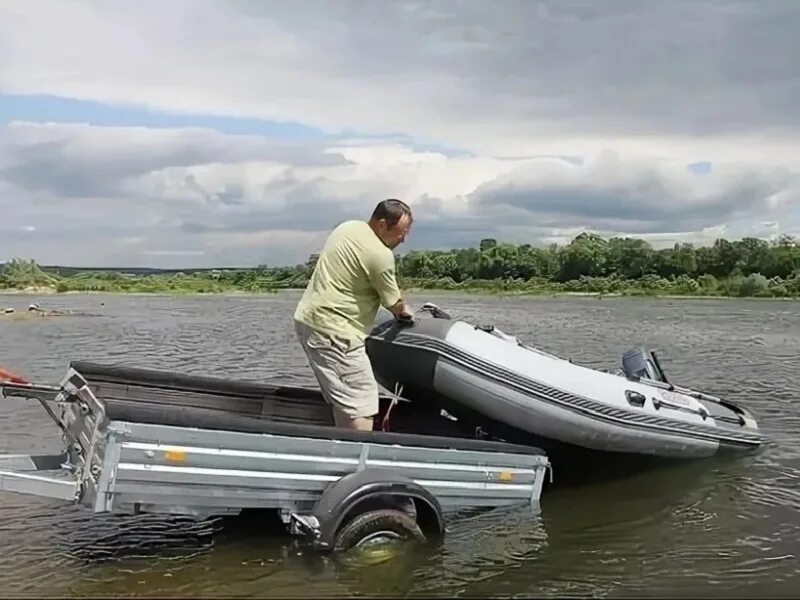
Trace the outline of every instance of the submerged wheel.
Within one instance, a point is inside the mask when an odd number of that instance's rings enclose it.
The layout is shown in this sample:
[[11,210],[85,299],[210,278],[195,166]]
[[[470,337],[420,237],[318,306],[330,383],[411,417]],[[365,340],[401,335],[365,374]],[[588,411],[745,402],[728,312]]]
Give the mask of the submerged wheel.
[[360,514],[345,524],[336,534],[335,545],[335,550],[345,550],[374,543],[383,543],[396,540],[408,540],[420,542],[425,542],[426,538],[414,518],[401,511],[393,509],[379,509]]

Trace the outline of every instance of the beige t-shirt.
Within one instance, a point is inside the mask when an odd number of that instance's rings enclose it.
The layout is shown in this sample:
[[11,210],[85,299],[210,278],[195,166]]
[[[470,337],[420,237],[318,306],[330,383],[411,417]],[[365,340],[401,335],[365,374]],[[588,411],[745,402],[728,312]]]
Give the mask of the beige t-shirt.
[[329,236],[319,257],[308,285],[295,311],[294,318],[319,331],[337,337],[359,342],[363,341],[373,325],[377,312],[381,305],[386,308],[393,306],[401,299],[395,273],[395,259],[392,250],[385,246],[365,221],[347,221],[336,227]]

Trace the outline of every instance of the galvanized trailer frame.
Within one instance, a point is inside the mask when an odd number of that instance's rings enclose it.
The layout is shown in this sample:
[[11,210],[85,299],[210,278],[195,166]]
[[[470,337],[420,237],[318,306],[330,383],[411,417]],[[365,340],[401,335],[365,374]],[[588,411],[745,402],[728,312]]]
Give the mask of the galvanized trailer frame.
[[[73,362],[62,380],[56,386],[0,382],[0,395],[37,399],[62,431],[65,453],[53,456],[0,455],[0,491],[29,494],[78,503],[98,513],[161,513],[191,515],[199,518],[236,513],[247,508],[276,509],[291,532],[308,535],[319,549],[337,548],[338,537],[355,518],[370,511],[403,513],[397,519],[427,538],[444,533],[443,515],[451,510],[522,505],[538,513],[545,474],[550,466],[546,455],[539,449],[496,442],[416,433],[348,432],[324,424],[329,414],[319,392],[302,388],[280,388],[158,371]],[[384,405],[394,399],[382,398]]]

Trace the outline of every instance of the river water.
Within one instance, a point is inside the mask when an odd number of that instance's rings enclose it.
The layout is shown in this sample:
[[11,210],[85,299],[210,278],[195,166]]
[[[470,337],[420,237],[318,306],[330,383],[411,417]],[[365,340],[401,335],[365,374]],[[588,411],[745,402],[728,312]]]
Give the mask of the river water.
[[[622,351],[641,344],[657,349],[670,379],[726,396],[751,408],[771,441],[756,454],[688,463],[620,476],[599,474],[559,486],[559,473],[543,492],[541,516],[533,516],[520,509],[499,511],[454,521],[443,546],[426,554],[400,555],[387,562],[368,562],[369,557],[323,558],[306,552],[259,516],[197,524],[183,518],[94,516],[86,510],[43,499],[0,493],[0,596],[74,595],[315,597],[368,595],[417,596],[790,597],[800,597],[800,381],[800,303],[750,300],[528,299],[442,294],[416,295],[415,304],[430,300],[460,316],[492,324],[544,349],[594,367],[617,367]],[[0,296],[0,305],[23,309],[34,300],[44,308],[67,308],[82,315],[15,320],[0,317],[0,364],[43,382],[57,382],[71,360],[82,359],[304,385],[314,381],[293,336],[291,317],[298,293],[259,297],[173,297],[118,295]],[[59,436],[39,405],[7,400],[0,407],[0,452],[59,452]]]

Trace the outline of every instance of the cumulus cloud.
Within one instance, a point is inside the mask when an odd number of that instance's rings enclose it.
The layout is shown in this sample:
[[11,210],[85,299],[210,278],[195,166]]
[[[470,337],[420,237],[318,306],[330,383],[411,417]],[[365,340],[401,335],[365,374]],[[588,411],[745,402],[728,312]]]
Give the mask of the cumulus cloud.
[[[506,162],[485,158],[449,157],[428,151],[418,152],[394,142],[351,140],[322,147],[314,141],[292,145],[292,152],[284,152],[285,143],[203,130],[93,127],[88,125],[13,123],[0,133],[0,207],[4,216],[0,223],[0,255],[33,256],[42,261],[108,265],[135,264],[191,265],[216,264],[281,264],[299,262],[318,249],[331,227],[345,219],[366,217],[377,201],[390,196],[418,200],[423,244],[439,244],[433,219],[444,211],[458,211],[466,194],[483,182],[511,168]],[[427,189],[446,199],[424,200]],[[440,219],[438,233],[448,225]]]
[[[408,247],[470,245],[491,236],[518,242],[565,241],[585,227],[607,234],[635,234],[664,245],[682,239],[709,243],[714,237],[800,232],[800,111],[798,3],[793,1],[603,2],[508,0],[501,3],[460,2],[275,1],[199,0],[184,2],[40,2],[0,3],[0,93],[54,95],[125,107],[143,107],[171,114],[213,115],[295,121],[330,132],[355,131],[357,136],[288,142],[262,135],[235,135],[210,128],[99,127],[84,123],[14,122],[0,129],[0,255],[34,256],[46,262],[185,265],[302,262],[338,220],[364,217],[378,199],[397,195],[411,201],[418,216]],[[702,162],[709,168],[690,170],[687,164]],[[430,151],[434,144],[460,151]]]
[[[170,169],[182,169],[190,166],[243,164],[249,161],[288,161],[301,166],[323,166],[346,162],[342,158],[323,153],[323,148],[284,143],[272,143],[258,136],[232,136],[209,130],[185,129],[171,130],[130,127],[105,127],[101,129],[84,124],[56,125],[25,123],[11,123],[0,135],[0,174],[6,181],[32,190],[45,191],[68,197],[80,197],[97,195],[114,196],[122,192],[119,186],[132,179],[157,171],[168,174]],[[180,185],[192,191],[194,181],[190,177]],[[204,193],[195,187],[193,192]]]
[[473,195],[473,208],[488,214],[507,215],[512,212],[546,226],[557,227],[584,227],[607,232],[627,232],[637,234],[694,231],[740,218],[756,219],[759,215],[779,211],[791,200],[800,201],[800,173],[784,168],[742,168],[738,166],[718,165],[712,172],[699,174],[674,161],[641,160],[636,157],[625,157],[613,152],[603,152],[578,165],[558,160],[527,161],[510,172],[479,187]]
[[696,174],[676,162],[647,160],[608,152],[577,161],[553,158],[502,160],[490,157],[450,156],[379,141],[354,141],[321,147],[315,141],[284,154],[267,140],[200,130],[132,129],[53,124],[45,125],[15,123],[0,135],[0,201],[5,217],[0,223],[3,254],[13,253],[52,263],[117,265],[130,263],[181,266],[224,264],[283,264],[300,262],[320,247],[329,228],[345,219],[366,217],[377,201],[388,196],[408,199],[417,217],[407,248],[435,248],[476,245],[483,236],[530,243],[565,241],[583,227],[609,234],[628,232],[668,244],[676,239],[707,239],[723,223],[735,225],[734,235],[753,234],[752,224],[769,218],[781,221],[798,204],[798,173],[784,168],[741,170],[720,166],[708,173]]

